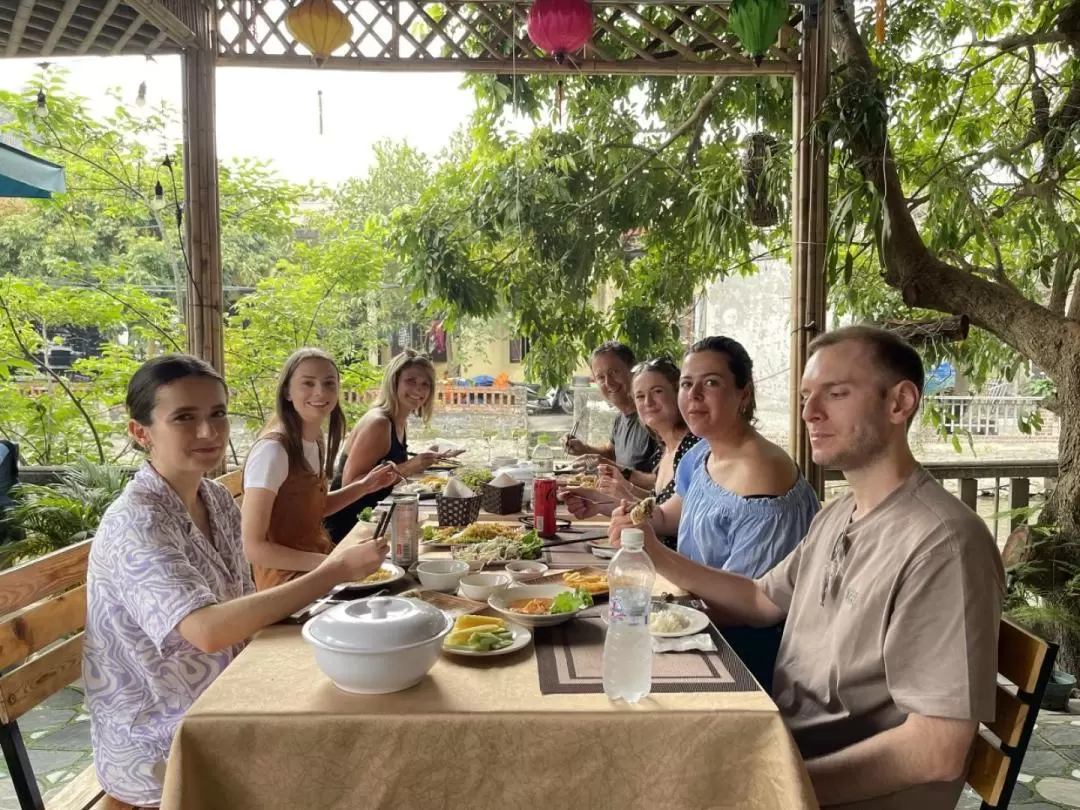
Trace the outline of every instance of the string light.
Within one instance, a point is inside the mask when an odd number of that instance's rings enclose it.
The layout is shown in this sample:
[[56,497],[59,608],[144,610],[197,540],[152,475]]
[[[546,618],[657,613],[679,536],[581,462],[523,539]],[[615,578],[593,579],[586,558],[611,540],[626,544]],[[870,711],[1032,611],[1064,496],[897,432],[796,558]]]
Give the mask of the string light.
[[45,93],[43,88],[38,90],[36,102],[35,115],[39,118],[48,118],[49,112]]
[[137,106],[142,107],[146,106],[146,100],[147,86],[145,81],[142,81],[139,85],[135,102]]
[[164,189],[159,179],[155,184],[154,194],[154,198],[151,202],[151,207],[156,211],[163,210],[166,204],[164,197]]

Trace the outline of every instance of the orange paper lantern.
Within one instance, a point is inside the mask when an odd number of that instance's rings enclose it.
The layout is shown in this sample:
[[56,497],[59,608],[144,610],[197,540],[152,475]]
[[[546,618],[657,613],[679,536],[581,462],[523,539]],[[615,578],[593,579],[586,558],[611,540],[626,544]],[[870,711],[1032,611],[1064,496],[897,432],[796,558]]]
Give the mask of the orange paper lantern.
[[294,39],[310,51],[317,66],[321,66],[333,51],[345,44],[352,36],[353,28],[346,15],[337,8],[331,0],[303,0],[300,4],[289,11],[285,18],[286,27]]

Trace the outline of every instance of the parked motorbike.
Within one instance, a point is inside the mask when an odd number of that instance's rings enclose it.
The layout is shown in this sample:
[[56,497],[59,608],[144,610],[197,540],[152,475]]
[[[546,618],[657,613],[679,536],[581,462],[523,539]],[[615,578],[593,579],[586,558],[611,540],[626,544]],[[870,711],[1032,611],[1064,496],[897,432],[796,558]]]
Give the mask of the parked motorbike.
[[574,408],[574,396],[573,389],[568,386],[563,386],[547,389],[541,393],[539,386],[527,383],[526,388],[527,401],[526,406],[529,413],[560,411],[572,415]]

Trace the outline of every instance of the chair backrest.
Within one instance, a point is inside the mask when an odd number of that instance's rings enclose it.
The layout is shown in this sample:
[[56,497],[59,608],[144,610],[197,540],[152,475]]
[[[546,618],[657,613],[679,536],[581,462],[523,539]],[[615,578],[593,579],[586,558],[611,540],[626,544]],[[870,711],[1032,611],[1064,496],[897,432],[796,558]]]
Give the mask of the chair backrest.
[[86,540],[0,573],[0,671],[15,667],[0,677],[0,723],[10,723],[78,678],[81,672],[84,628],[86,619],[86,574],[91,540]]
[[224,486],[238,503],[242,500],[243,490],[243,469],[238,469],[220,476],[214,480],[218,483]]
[[1058,646],[1040,638],[1004,616],[1000,623],[998,646],[998,673],[1010,682],[1012,687],[999,683],[996,690],[995,720],[979,729],[966,781],[983,800],[982,808],[1004,808],[1008,806],[1035,723],[1046,686],[1051,676]]

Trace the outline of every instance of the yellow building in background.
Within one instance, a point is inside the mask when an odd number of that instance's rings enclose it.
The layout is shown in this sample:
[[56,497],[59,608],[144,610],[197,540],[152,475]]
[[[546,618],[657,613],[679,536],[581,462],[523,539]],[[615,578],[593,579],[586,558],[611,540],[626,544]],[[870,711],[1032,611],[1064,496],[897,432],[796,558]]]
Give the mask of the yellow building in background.
[[[504,374],[513,383],[525,382],[524,360],[529,350],[529,340],[515,336],[510,329],[493,325],[480,340],[462,338],[443,332],[437,320],[428,325],[419,325],[400,328],[391,345],[382,347],[379,354],[380,365],[384,365],[395,355],[406,348],[412,348],[431,357],[440,379],[457,378],[470,379],[481,376],[497,378]],[[609,285],[604,285],[594,294],[593,303],[598,310],[607,313],[616,299],[618,293]],[[574,375],[589,377],[592,370],[584,360]]]

